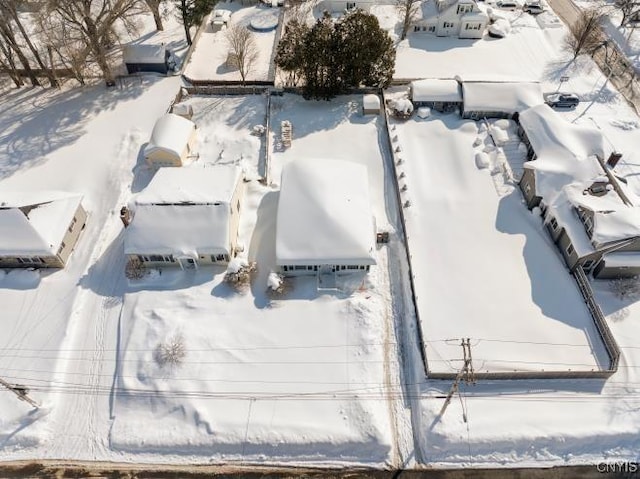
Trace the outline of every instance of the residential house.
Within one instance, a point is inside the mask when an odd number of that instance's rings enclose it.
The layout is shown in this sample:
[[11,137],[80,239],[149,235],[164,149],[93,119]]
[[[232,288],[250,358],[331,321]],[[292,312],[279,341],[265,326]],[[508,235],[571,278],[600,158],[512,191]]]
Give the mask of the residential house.
[[462,95],[460,85],[456,80],[452,79],[423,79],[410,82],[409,92],[410,98],[416,108],[425,106],[441,112],[447,112],[462,109]]
[[538,82],[498,81],[468,81],[462,80],[462,86],[463,106],[462,117],[476,120],[484,118],[513,118],[516,114],[536,105],[540,105],[544,103],[541,87]]
[[243,190],[242,174],[240,167],[226,166],[193,166],[182,168],[160,168],[146,188],[137,195],[132,206],[133,217],[125,232],[125,253],[129,259],[135,258],[152,267],[165,266],[177,266],[190,269],[203,265],[226,264],[237,252],[237,235]]
[[607,164],[602,160],[608,153],[604,139],[600,131],[594,128],[570,124],[548,106],[542,105],[524,111],[518,116],[519,132],[528,149],[528,158],[520,184],[528,208],[539,207],[550,235],[571,271],[579,267],[598,278],[630,277],[640,274],[640,202],[621,179],[614,174],[612,167],[619,158],[617,154],[610,155]]
[[161,117],[156,123],[153,129],[150,140],[144,149],[144,156],[147,163],[151,166],[161,167],[172,166],[182,166],[193,153],[197,136],[195,123],[188,119],[173,113],[168,113]]
[[23,268],[27,267],[46,268],[64,268],[86,223],[87,214],[81,204],[82,196],[72,193],[53,191],[32,193],[0,193],[0,268]]
[[299,159],[290,162],[283,168],[277,214],[276,235],[276,263],[280,272],[286,275],[323,274],[331,275],[369,270],[371,265],[375,265],[375,224],[369,197],[368,174],[366,167],[360,164],[348,161],[320,159]]
[[478,6],[475,0],[427,0],[421,4],[421,17],[413,23],[413,33],[430,33],[441,37],[446,36],[456,36],[460,38],[477,39],[482,37],[489,21],[488,17]]

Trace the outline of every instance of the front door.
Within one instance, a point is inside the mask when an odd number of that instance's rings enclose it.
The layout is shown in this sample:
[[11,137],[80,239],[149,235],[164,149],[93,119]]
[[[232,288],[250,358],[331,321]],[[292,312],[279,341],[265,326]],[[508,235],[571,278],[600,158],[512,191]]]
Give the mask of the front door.
[[194,258],[188,257],[182,257],[178,259],[182,269],[188,270],[192,270],[197,268],[197,264]]

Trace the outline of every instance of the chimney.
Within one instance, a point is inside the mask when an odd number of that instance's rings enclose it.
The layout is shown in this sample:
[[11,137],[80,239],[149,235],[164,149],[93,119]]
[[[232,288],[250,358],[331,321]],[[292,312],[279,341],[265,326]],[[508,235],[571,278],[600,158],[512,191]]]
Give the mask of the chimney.
[[612,152],[606,163],[611,169],[614,169],[619,161],[621,159],[622,155],[621,153],[613,152]]
[[130,224],[131,220],[131,213],[129,209],[125,206],[123,206],[120,211],[120,218],[125,228]]

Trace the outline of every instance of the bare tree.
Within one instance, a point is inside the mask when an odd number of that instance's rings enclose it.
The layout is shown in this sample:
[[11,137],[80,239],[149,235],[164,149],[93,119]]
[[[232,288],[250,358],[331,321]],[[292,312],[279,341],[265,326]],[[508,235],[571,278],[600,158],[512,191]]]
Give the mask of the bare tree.
[[9,76],[14,83],[17,88],[23,87],[24,83],[22,79],[17,70],[12,51],[9,46],[5,43],[3,38],[0,36],[0,66]]
[[229,48],[229,57],[233,66],[237,68],[241,76],[242,84],[245,84],[246,78],[255,65],[259,54],[254,35],[247,27],[235,24],[226,31],[226,38]]
[[573,54],[573,60],[583,53],[591,53],[601,45],[603,41],[603,35],[600,26],[600,22],[602,18],[602,12],[598,9],[587,9],[581,11],[576,21],[570,27],[570,33],[565,36],[565,48]]
[[38,86],[41,84],[32,68],[28,59],[22,50],[16,38],[11,24],[5,16],[0,12],[0,38],[2,39],[7,51],[6,58],[8,59],[12,57],[11,52],[15,53],[23,69],[25,74],[29,77],[30,81],[33,86]]
[[157,31],[161,31],[164,29],[163,26],[162,17],[160,11],[160,5],[166,0],[144,0],[149,9],[153,15],[156,28]]
[[42,71],[47,77],[51,86],[58,87],[58,82],[52,70],[48,68],[43,61],[38,51],[30,40],[30,36],[26,31],[18,14],[17,5],[20,2],[13,0],[15,1],[6,1],[0,2],[0,13],[7,21],[11,21],[18,29],[32,55],[32,56]]
[[107,85],[115,84],[113,71],[108,60],[108,52],[113,43],[117,38],[114,27],[117,22],[121,22],[130,31],[135,31],[135,23],[132,19],[141,12],[139,0],[49,0],[49,14],[56,17],[66,24],[69,32],[81,39],[88,49],[101,71]]
[[397,0],[396,6],[399,16],[400,14],[402,25],[401,36],[401,40],[405,39],[412,24],[417,17],[420,8],[421,0]]
[[640,14],[640,2],[633,0],[615,0],[615,6],[622,14],[621,22],[620,23],[620,27],[624,27],[628,24],[630,20],[636,17]]

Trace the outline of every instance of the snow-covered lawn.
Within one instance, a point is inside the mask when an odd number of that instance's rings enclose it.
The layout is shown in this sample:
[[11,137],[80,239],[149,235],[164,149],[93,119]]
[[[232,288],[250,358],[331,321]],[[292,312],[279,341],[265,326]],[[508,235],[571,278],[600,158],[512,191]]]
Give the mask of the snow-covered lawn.
[[[241,240],[248,258],[258,263],[258,274],[249,290],[238,294],[223,282],[224,268],[203,268],[196,272],[164,271],[132,285],[126,295],[121,324],[122,345],[116,387],[115,419],[109,442],[118,451],[165,454],[164,459],[202,461],[248,460],[258,462],[310,461],[316,463],[356,462],[380,466],[390,460],[392,439],[388,403],[385,399],[385,331],[390,307],[385,250],[378,250],[379,265],[366,277],[358,275],[347,283],[348,293],[321,294],[316,291],[316,278],[299,278],[292,281],[292,291],[282,299],[270,300],[266,293],[268,272],[275,266],[275,231],[278,191],[256,181],[262,141],[249,133],[253,125],[264,122],[264,96],[191,98],[199,135],[200,161],[242,164],[250,179],[241,209]],[[287,154],[274,154],[272,170],[279,171],[289,152],[297,157],[313,155],[312,138],[325,145],[356,136],[363,142],[341,142],[343,148],[324,152],[325,158],[338,156],[364,162],[371,170],[372,192],[383,190],[383,164],[377,144],[378,121],[360,117],[353,97],[329,103],[305,102],[291,95],[273,100],[281,103],[276,116],[284,115],[294,123],[294,146]],[[160,343],[170,343],[179,336],[187,355],[174,366],[160,366],[153,356]],[[366,152],[358,152],[358,144],[372,144]],[[384,209],[377,211],[386,222]],[[377,202],[384,206],[380,193]]]
[[[240,81],[241,77],[239,71],[226,65],[229,50],[229,46],[225,35],[227,31],[225,28],[215,33],[208,22],[206,26],[202,32],[188,63],[184,71],[185,76],[192,80],[209,80]],[[258,57],[250,69],[247,76],[247,81],[265,81],[269,80],[270,61],[274,45],[276,31],[261,32],[252,30],[258,52]],[[239,2],[223,2],[217,8],[232,11],[229,26],[236,24],[250,29],[249,25],[251,21],[265,16],[277,18],[280,14],[280,8],[267,7],[261,4],[249,7],[243,7]]]
[[397,167],[406,176],[398,181],[407,188],[402,197],[412,203],[404,210],[422,328],[429,371],[455,373],[462,366],[460,338],[471,338],[475,371],[486,372],[572,370],[589,370],[608,367],[608,358],[579,291],[548,238],[540,219],[531,215],[523,204],[519,189],[503,184],[502,175],[494,179],[488,169],[478,169],[473,144],[478,134],[477,122],[460,120],[457,114],[435,115],[425,120],[416,119],[396,124],[392,134],[397,134],[402,164]]

